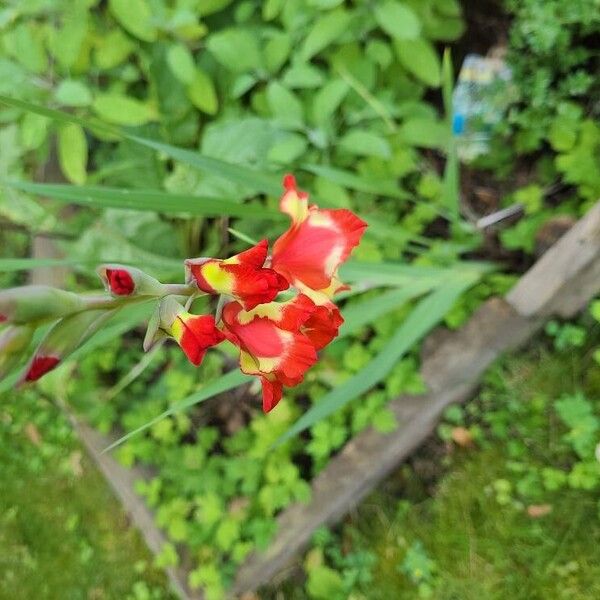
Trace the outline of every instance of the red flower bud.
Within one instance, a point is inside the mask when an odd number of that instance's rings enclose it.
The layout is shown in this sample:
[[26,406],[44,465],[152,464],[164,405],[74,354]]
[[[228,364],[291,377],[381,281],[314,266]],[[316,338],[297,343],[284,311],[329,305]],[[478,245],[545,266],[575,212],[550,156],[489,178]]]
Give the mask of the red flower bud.
[[36,381],[44,375],[55,368],[60,363],[60,358],[53,356],[36,356],[33,360],[25,376],[25,381],[29,382]]
[[129,272],[123,269],[106,269],[106,275],[111,292],[116,295],[124,295],[122,296],[130,295],[134,292],[135,284]]

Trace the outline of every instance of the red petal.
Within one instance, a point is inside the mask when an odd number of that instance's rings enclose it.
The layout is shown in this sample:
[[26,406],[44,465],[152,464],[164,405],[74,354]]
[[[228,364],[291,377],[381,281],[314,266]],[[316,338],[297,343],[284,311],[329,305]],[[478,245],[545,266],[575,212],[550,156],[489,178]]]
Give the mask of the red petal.
[[192,364],[198,366],[202,361],[207,349],[223,341],[225,337],[221,331],[216,328],[214,317],[210,315],[190,316],[192,317],[180,316],[176,318],[182,323],[184,329],[181,338],[178,342],[184,352]]
[[344,322],[339,310],[334,304],[315,307],[317,308],[306,322],[302,328],[302,332],[309,338],[316,350],[320,350],[329,344],[338,334],[339,328]]
[[291,301],[284,303],[281,312],[281,319],[277,321],[277,326],[288,331],[299,331],[301,326],[309,319],[317,307],[309,297],[303,294],[300,294]]
[[261,241],[253,247],[243,252],[236,255],[235,257],[240,263],[259,268],[263,266],[267,256],[268,250],[268,242],[266,239]]
[[269,412],[280,402],[282,395],[282,385],[277,381],[269,381],[266,377],[261,377],[262,389],[262,403],[264,414]]
[[280,291],[286,290],[289,286],[288,281],[273,270],[264,268],[258,269],[245,264],[224,264],[223,269],[234,275],[235,279],[234,289],[233,291],[235,295],[242,303],[246,310],[250,310],[261,304],[273,301]]
[[57,356],[36,356],[33,360],[25,376],[25,381],[36,381],[44,375],[55,368],[59,364],[60,360]]
[[130,295],[134,292],[135,284],[129,272],[123,269],[106,269],[106,275],[110,290],[117,295]]
[[283,179],[283,186],[285,190],[296,190],[297,188],[296,180],[293,174],[286,174]]

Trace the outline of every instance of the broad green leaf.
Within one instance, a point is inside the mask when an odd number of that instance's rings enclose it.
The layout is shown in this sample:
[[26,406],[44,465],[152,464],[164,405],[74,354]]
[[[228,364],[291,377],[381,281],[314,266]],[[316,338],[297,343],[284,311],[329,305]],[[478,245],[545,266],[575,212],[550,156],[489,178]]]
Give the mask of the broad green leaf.
[[292,89],[308,89],[320,87],[326,80],[322,70],[313,65],[306,63],[294,63],[286,70],[282,82],[288,87]]
[[85,132],[81,126],[76,124],[66,124],[59,128],[58,133],[58,156],[61,169],[66,178],[73,183],[80,185],[84,183],[86,179],[87,170],[88,148]]
[[216,114],[218,107],[218,100],[215,88],[212,81],[207,73],[198,67],[195,71],[192,82],[187,90],[188,95],[193,104],[200,110],[210,115]]
[[84,83],[73,80],[63,80],[58,86],[54,94],[56,101],[65,106],[78,107],[88,106],[92,101],[92,95],[89,89]]
[[419,147],[432,148],[443,150],[447,150],[451,135],[449,127],[445,121],[434,120],[426,117],[415,117],[406,120],[400,128],[399,134],[405,143]]
[[314,95],[312,103],[312,119],[314,123],[321,125],[328,123],[346,96],[349,90],[349,86],[345,81],[338,79],[333,79],[324,86]]
[[157,37],[157,29],[152,22],[152,14],[149,4],[144,0],[109,0],[109,6],[112,13],[116,20],[132,35],[143,41],[150,42],[156,41]]
[[97,119],[87,119],[65,112],[48,108],[32,103],[0,95],[0,102],[24,110],[64,123],[76,123],[92,130],[101,130],[113,136],[118,136],[132,141],[138,144],[155,150],[199,170],[245,186],[254,188],[258,191],[276,196],[281,195],[281,180],[280,176],[206,156],[202,154],[122,131],[115,127]]
[[438,87],[441,82],[441,66],[439,57],[435,49],[430,42],[422,38],[411,40],[396,40],[394,44],[397,55],[402,65],[413,75],[431,87]]
[[108,93],[96,97],[92,105],[94,110],[101,118],[113,123],[121,125],[137,126],[142,125],[156,119],[157,117],[156,113],[149,105],[131,97],[115,93]]
[[259,45],[255,34],[247,30],[231,28],[219,31],[211,35],[208,40],[207,46],[210,51],[221,64],[232,71],[238,73],[242,73],[247,71],[260,69],[263,63]]
[[287,59],[290,53],[292,44],[291,39],[289,34],[285,32],[276,32],[265,45],[264,49],[265,63],[266,68],[270,73],[275,74],[283,65]]
[[319,16],[305,39],[299,54],[303,60],[309,60],[339,38],[346,30],[350,22],[351,16],[346,10],[340,8]]
[[169,67],[178,80],[185,84],[189,85],[193,83],[196,75],[196,67],[194,59],[189,49],[184,44],[175,44],[168,49],[167,54],[167,60]]
[[102,36],[96,42],[94,56],[96,65],[101,69],[106,70],[114,68],[124,62],[127,58],[135,49],[135,45],[127,35],[120,29],[115,29]]
[[234,370],[229,372],[212,382],[208,383],[205,387],[184,399],[175,403],[168,409],[148,422],[123,436],[108,446],[104,451],[105,452],[112,450],[126,441],[153,426],[167,417],[172,416],[188,409],[195,405],[216,395],[240,386],[251,381],[250,377],[237,370]]
[[51,198],[58,201],[100,208],[109,208],[130,209],[171,214],[186,214],[206,216],[218,216],[225,215],[252,218],[271,218],[278,219],[282,218],[278,212],[269,210],[261,206],[251,206],[211,197],[200,197],[192,195],[183,195],[153,190],[134,190],[87,186],[73,186],[57,184],[42,184],[19,181],[4,181],[3,184],[25,192]]
[[421,25],[418,17],[410,7],[403,4],[397,0],[384,0],[376,3],[374,9],[374,15],[377,22],[382,29],[392,37],[399,40],[406,40],[418,38],[421,31]]
[[410,194],[401,188],[394,179],[389,179],[369,178],[339,169],[322,165],[304,164],[300,166],[304,170],[329,180],[339,185],[355,190],[389,197],[402,199],[411,198]]
[[45,140],[48,132],[49,120],[46,118],[33,113],[26,113],[22,120],[20,128],[21,142],[26,149],[37,149]]
[[361,129],[352,129],[342,137],[338,143],[338,146],[347,152],[361,156],[373,156],[386,159],[391,157],[391,148],[387,140],[383,137],[370,131]]
[[377,355],[360,371],[327,394],[297,420],[291,428],[275,444],[280,445],[338,410],[345,405],[370,389],[385,378],[401,358],[436,325],[440,322],[463,292],[474,284],[477,278],[473,276],[458,279],[441,286],[419,302],[393,336]]
[[196,2],[197,7],[196,10],[200,16],[204,16],[212,14],[221,10],[231,4],[233,0],[201,0],[201,2]]
[[31,73],[44,74],[48,67],[48,60],[40,34],[41,30],[31,21],[29,22],[22,22],[14,28],[2,33],[4,46],[10,55]]
[[76,6],[65,15],[65,19],[60,29],[50,29],[48,43],[49,48],[59,65],[65,70],[70,71],[78,60],[80,56],[88,30],[88,12],[81,6]]
[[272,81],[267,88],[267,101],[272,114],[283,127],[300,128],[303,126],[303,109],[302,104],[295,95],[283,85],[277,81]]
[[308,145],[306,138],[302,135],[294,133],[290,133],[272,146],[269,150],[267,157],[270,162],[277,163],[288,166],[305,153]]

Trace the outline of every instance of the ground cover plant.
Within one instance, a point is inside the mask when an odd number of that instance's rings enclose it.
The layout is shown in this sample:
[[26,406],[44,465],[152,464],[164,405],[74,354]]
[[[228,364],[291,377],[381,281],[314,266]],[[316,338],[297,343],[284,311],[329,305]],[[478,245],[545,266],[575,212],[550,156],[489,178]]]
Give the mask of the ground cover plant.
[[[237,373],[238,350],[224,342],[206,354],[196,370],[174,346],[158,345],[142,356],[143,322],[153,318],[149,303],[130,303],[38,385],[47,396],[59,395],[103,432],[117,430],[123,436],[113,451],[124,464],[142,463],[155,473],[138,487],[171,540],[159,559],[163,566],[180,562],[176,547],[184,547],[192,587],[204,589],[209,599],[222,597],[238,566],[254,548],[265,548],[275,531],[277,514],[293,501],[309,499],[309,482],[352,435],[371,425],[387,432],[396,426],[386,403],[401,393],[421,393],[418,341],[438,323],[457,328],[486,297],[507,291],[519,273],[596,199],[599,160],[593,74],[597,58],[591,45],[597,28],[591,0],[573,10],[567,2],[505,4],[514,17],[508,35],[508,57],[520,95],[497,130],[489,155],[463,169],[461,192],[454,143],[450,133],[452,81],[469,38],[442,54],[466,30],[462,6],[447,0],[366,2],[329,0],[243,1],[78,1],[74,2],[10,2],[0,10],[0,284],[7,288],[25,283],[28,268],[44,274],[66,264],[70,270],[56,285],[79,293],[97,285],[96,264],[128,273],[135,282],[138,267],[160,281],[182,281],[185,257],[233,257],[266,238],[273,243],[286,226],[278,207],[283,174],[291,170],[322,210],[350,210],[370,225],[352,259],[340,267],[340,278],[352,287],[334,297],[346,321],[299,386],[285,389],[284,399],[267,415],[260,415],[260,385]],[[479,230],[476,218],[518,201],[526,213],[517,223]],[[347,558],[339,554],[347,591],[371,569],[368,554]],[[309,563],[327,577],[334,550],[325,533]],[[29,255],[39,239],[50,239],[65,258]],[[220,308],[207,296],[195,299],[191,314],[218,314]],[[557,343],[568,343],[578,333],[555,324]],[[19,363],[0,386],[5,395],[23,371]],[[128,290],[129,281],[102,270],[107,284]],[[552,60],[557,43],[566,62]],[[551,98],[548,112],[539,108],[542,97]],[[416,548],[413,561],[428,566]]]

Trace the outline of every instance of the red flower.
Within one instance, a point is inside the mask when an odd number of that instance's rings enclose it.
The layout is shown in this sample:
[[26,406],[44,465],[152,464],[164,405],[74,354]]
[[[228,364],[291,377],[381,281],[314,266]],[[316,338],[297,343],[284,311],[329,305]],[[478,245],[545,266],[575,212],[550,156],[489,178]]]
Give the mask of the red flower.
[[280,209],[291,217],[292,223],[290,227],[274,244],[271,266],[276,272],[284,276],[290,283],[306,293],[310,290],[322,292],[330,298],[340,285],[336,278],[338,268],[349,256],[354,247],[359,243],[367,224],[347,209],[320,209],[313,205],[308,206],[308,195],[304,192],[298,191],[294,177],[288,174],[283,181],[285,191],[280,201]]
[[306,296],[300,295],[292,300],[282,303],[272,303],[261,305],[253,311],[245,311],[239,302],[228,303],[224,308],[222,316],[226,337],[240,348],[240,368],[244,373],[260,376],[263,390],[263,410],[268,413],[281,399],[283,386],[295,386],[302,381],[305,373],[317,360],[316,350],[309,338],[299,331],[303,324],[307,322],[316,307]]
[[221,331],[215,327],[215,318],[211,315],[194,315],[183,311],[176,316],[169,329],[169,332],[180,346],[188,358],[190,362],[196,366],[200,365],[208,348],[216,345],[223,341],[225,337]]
[[316,350],[320,350],[329,344],[338,334],[339,327],[343,324],[344,320],[341,315],[339,310],[335,304],[328,303],[323,305],[317,306],[309,318],[303,325],[301,330],[310,340]]
[[24,380],[28,382],[36,381],[44,375],[54,369],[60,363],[60,358],[56,356],[36,356],[31,363],[27,372],[25,375]]
[[105,271],[110,291],[116,295],[131,295],[135,289],[135,284],[132,277],[129,272],[123,269],[107,269]]
[[271,302],[279,292],[287,289],[289,285],[286,279],[271,269],[262,267],[267,257],[268,241],[264,240],[248,250],[225,260],[208,258],[204,259],[191,259],[186,261],[187,281],[194,281],[200,290],[212,294],[223,294],[231,296],[240,301],[246,310],[250,310],[261,304]]

